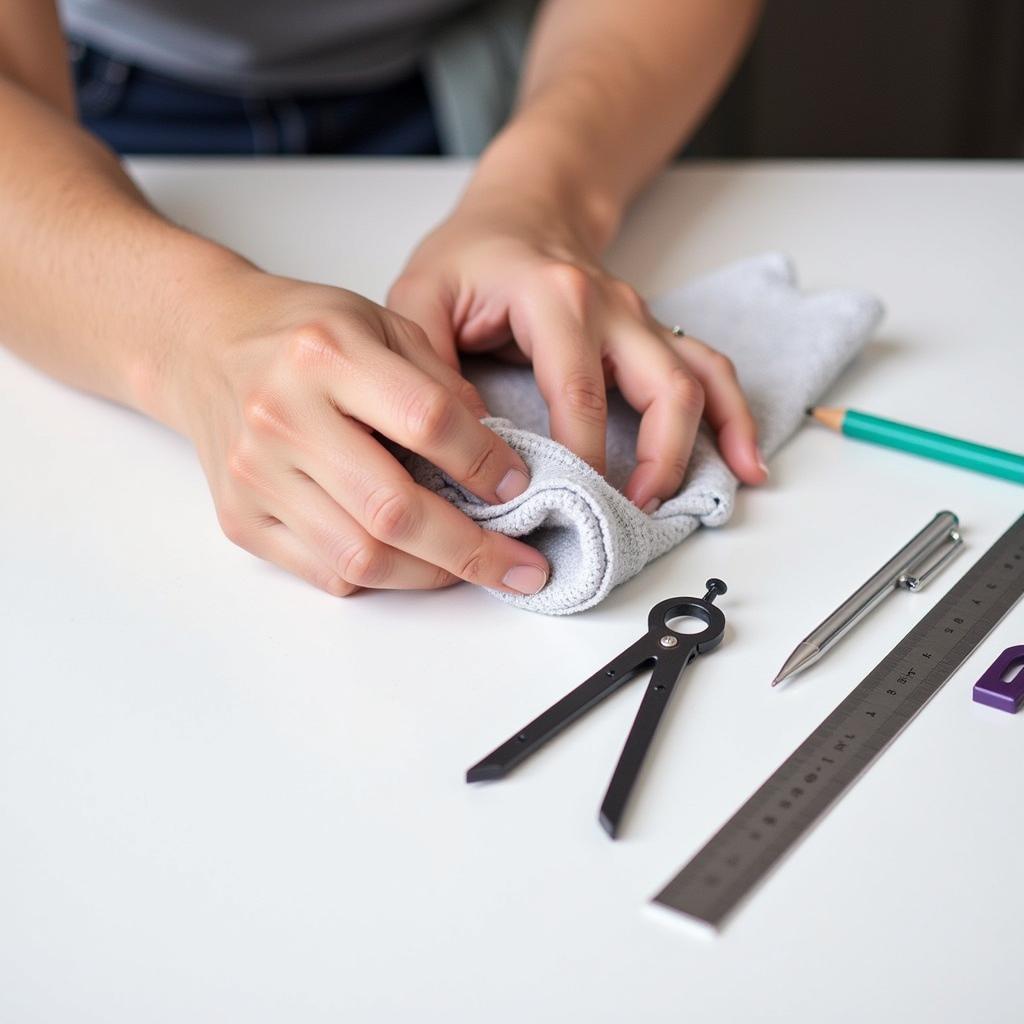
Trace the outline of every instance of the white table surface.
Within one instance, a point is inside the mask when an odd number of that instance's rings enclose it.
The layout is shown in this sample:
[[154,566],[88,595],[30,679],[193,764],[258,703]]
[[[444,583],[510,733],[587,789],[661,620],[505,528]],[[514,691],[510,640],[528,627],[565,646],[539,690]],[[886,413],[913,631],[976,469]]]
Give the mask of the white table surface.
[[[744,492],[729,526],[700,532],[585,615],[554,620],[516,611],[467,586],[436,594],[369,594],[339,602],[256,561],[221,538],[199,468],[185,442],[125,411],[59,386],[0,355],[0,615],[0,1017],[4,1022],[357,1021],[1018,1021],[1021,996],[1024,719],[971,704],[971,684],[1003,647],[1024,641],[1024,605],[1016,608],[873,768],[715,938],[704,937],[646,901],[1024,508],[1024,489],[807,429],[774,461],[771,487]],[[878,292],[890,311],[876,341],[830,396],[840,402],[1010,448],[1023,448],[1024,172],[1019,165],[771,164],[697,165],[665,175],[639,203],[612,255],[612,265],[649,294],[734,258],[776,247],[793,255],[808,287],[853,284]],[[281,272],[343,284],[380,299],[416,237],[448,207],[468,171],[464,163],[137,162],[137,176],[161,209]],[[609,842],[594,814],[641,693],[630,685],[500,785],[467,787],[464,769],[642,631],[649,606],[671,593],[696,593],[710,574],[728,580],[726,643],[681,686],[620,842]],[[931,591],[894,596],[811,674],[778,692],[767,685],[795,641],[941,508],[960,513],[970,551]]]

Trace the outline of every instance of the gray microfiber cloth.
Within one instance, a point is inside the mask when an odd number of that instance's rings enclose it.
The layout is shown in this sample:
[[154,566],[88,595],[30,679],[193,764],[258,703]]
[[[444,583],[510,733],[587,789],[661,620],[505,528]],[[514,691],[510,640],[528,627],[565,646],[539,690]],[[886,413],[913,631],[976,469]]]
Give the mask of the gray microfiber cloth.
[[[595,606],[614,588],[690,535],[699,525],[720,526],[731,517],[738,481],[723,461],[706,426],[700,430],[681,490],[648,517],[620,493],[633,467],[639,418],[617,392],[610,395],[606,479],[561,445],[547,438],[547,411],[529,369],[478,359],[466,362],[464,372],[477,385],[494,417],[483,421],[523,456],[533,476],[525,494],[499,506],[483,503],[425,460],[411,455],[405,462],[417,481],[445,497],[482,526],[515,537],[524,537],[547,557],[552,571],[546,588],[534,596],[495,595],[524,609],[550,614],[570,614]],[[804,294],[797,288],[793,268],[785,255],[771,253],[735,263],[696,279],[650,303],[653,314],[666,325],[677,325],[731,357],[759,427],[761,448],[766,457],[778,450],[802,423],[805,407],[817,401],[862,347],[882,317],[882,306],[874,296],[854,290],[832,290]]]

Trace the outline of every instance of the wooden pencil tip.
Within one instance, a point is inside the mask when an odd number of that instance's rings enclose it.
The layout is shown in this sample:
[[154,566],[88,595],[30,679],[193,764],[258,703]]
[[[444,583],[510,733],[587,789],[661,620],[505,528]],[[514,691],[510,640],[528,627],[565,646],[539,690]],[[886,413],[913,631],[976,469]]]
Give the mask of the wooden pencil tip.
[[816,407],[810,410],[810,415],[818,422],[831,429],[837,431],[841,431],[846,410],[839,408]]

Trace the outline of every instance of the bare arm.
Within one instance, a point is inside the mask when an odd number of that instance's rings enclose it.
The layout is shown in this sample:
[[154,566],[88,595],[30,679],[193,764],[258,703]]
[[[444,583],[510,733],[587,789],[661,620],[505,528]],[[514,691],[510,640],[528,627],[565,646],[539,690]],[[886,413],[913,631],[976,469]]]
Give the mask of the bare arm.
[[0,23],[9,27],[0,37],[0,73],[50,104],[57,110],[69,117],[75,114],[71,87],[63,55],[63,46],[56,8],[50,3],[27,4],[20,0],[0,0]]
[[564,201],[583,200],[578,216],[598,248],[611,239],[625,206],[643,183],[675,153],[700,122],[726,82],[754,29],[762,0],[548,0],[541,8],[523,76],[516,116],[488,152],[475,179],[480,186],[517,180],[520,187],[559,194]]
[[339,596],[361,588],[433,588],[462,579],[514,593],[539,591],[548,576],[544,557],[519,541],[482,530],[442,499],[419,487],[366,427],[422,454],[487,501],[508,500],[528,486],[527,466],[507,445],[479,423],[481,404],[472,389],[433,352],[419,327],[348,291],[283,279],[260,271],[237,255],[166,221],[149,206],[109,151],[74,123],[64,44],[52,4],[37,0],[0,0],[0,281],[0,339],[23,357],[65,381],[135,407],[184,433],[196,444],[224,531],[234,542]]
[[[24,357],[68,382],[137,407],[154,391],[148,380],[161,367],[179,324],[175,324],[176,293],[182,286],[197,286],[205,269],[242,263],[240,258],[163,220],[149,206],[122,169],[115,156],[75,124],[65,46],[53,4],[23,0],[0,0],[0,117],[5,137],[0,153],[0,221],[4,226],[0,255],[0,338]],[[201,307],[203,290],[197,290],[196,309]]]

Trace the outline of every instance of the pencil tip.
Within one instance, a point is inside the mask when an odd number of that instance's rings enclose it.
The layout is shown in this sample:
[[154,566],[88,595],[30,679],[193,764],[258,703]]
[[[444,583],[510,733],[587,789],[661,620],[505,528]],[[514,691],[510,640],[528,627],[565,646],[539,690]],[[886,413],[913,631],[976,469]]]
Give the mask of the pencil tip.
[[807,406],[804,411],[806,416],[811,416],[815,413],[815,408],[811,406]]
[[815,645],[806,641],[801,641],[780,670],[771,685],[774,687],[779,683],[817,661],[823,652]]

